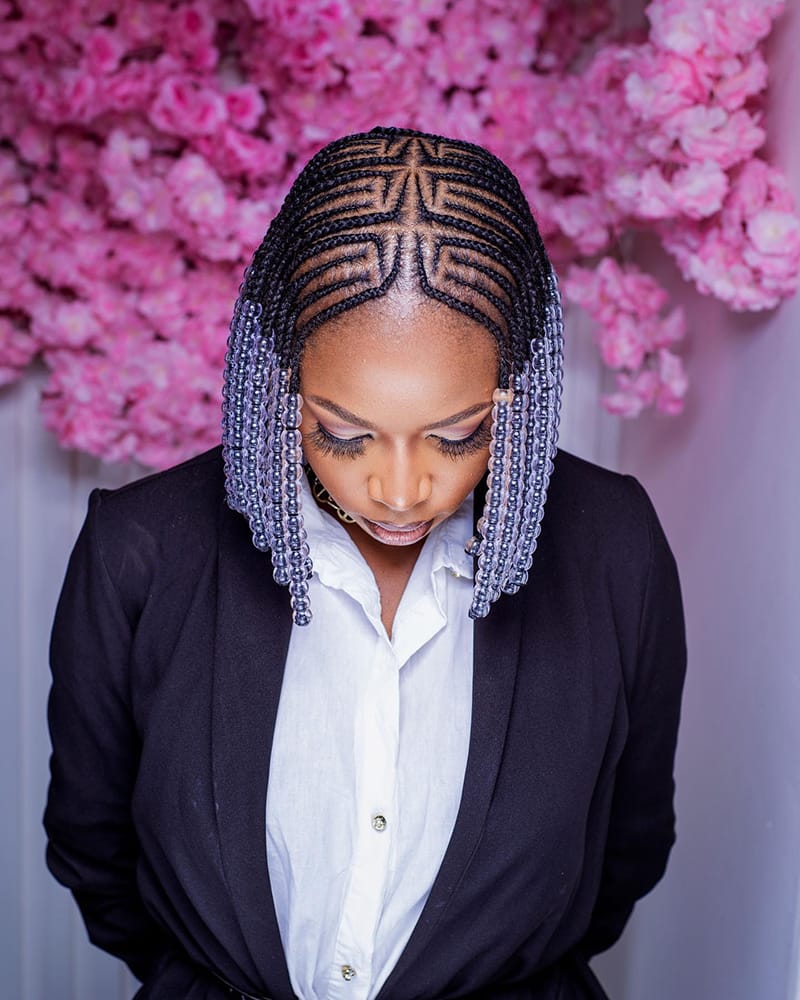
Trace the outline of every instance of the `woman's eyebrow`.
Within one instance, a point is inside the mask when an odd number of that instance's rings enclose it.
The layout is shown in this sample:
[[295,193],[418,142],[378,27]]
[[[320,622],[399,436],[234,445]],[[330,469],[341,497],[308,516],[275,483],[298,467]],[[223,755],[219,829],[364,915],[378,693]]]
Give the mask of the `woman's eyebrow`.
[[[377,430],[376,426],[370,422],[356,415],[332,401],[315,395],[308,395],[307,399],[337,416],[344,421],[369,430]],[[486,410],[492,405],[491,400],[473,405],[451,416],[427,425],[423,430],[431,430],[450,426]]]
[[345,421],[370,430],[377,430],[374,424],[354,414],[330,400],[314,395],[310,395],[305,398],[331,412]]
[[429,430],[446,427],[457,423],[476,415],[492,406],[492,401],[479,403],[465,409],[449,417],[426,426],[423,430]]

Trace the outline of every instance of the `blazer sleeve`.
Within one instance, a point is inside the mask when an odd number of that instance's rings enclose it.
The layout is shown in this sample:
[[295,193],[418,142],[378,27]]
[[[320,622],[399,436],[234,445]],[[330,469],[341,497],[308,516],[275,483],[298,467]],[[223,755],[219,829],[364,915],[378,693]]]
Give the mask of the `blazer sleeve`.
[[125,961],[137,977],[144,981],[169,944],[142,904],[136,881],[138,846],[131,816],[131,801],[138,764],[140,744],[130,704],[128,666],[134,626],[108,573],[101,548],[98,524],[102,516],[103,494],[97,489],[91,495],[87,517],[71,556],[56,613],[51,642],[52,686],[47,710],[52,743],[51,776],[44,821],[48,839],[46,861],[53,875],[74,893],[92,942]]
[[675,561],[649,498],[635,478],[627,477],[644,505],[649,537],[646,579],[639,620],[635,662],[626,683],[628,734],[616,773],[599,893],[581,950],[588,956],[609,948],[620,936],[637,900],[651,890],[663,875],[675,837],[674,788],[674,765],[682,691],[686,667],[685,628],[678,575]]

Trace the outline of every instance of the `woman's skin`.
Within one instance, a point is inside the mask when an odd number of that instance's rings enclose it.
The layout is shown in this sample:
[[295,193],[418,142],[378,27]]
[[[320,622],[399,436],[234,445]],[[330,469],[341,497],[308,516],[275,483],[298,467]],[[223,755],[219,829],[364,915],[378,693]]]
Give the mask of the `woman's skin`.
[[488,464],[492,394],[497,386],[498,368],[496,342],[484,327],[460,313],[414,292],[395,289],[383,298],[368,302],[323,325],[310,337],[303,354],[301,373],[303,451],[315,474],[341,508],[356,520],[347,530],[375,576],[381,597],[382,621],[390,637],[395,613],[418,555],[430,530],[454,513],[484,475]]

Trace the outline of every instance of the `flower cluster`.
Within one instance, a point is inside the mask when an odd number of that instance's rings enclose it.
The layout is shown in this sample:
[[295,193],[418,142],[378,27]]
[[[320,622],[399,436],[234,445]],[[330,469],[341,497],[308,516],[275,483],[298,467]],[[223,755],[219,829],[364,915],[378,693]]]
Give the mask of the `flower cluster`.
[[627,232],[653,231],[696,287],[740,309],[769,308],[796,288],[800,266],[800,222],[783,176],[757,155],[765,139],[759,111],[767,74],[761,47],[784,0],[652,0],[646,11],[650,26],[638,36],[616,37],[607,4],[534,0],[509,5],[499,0],[138,0],[0,0],[0,382],[12,381],[37,357],[51,370],[43,401],[45,420],[64,444],[115,460],[133,457],[156,467],[169,464],[219,440],[219,386],[228,320],[242,270],[298,169],[321,146],[339,135],[383,124],[407,125],[480,142],[505,159],[520,178],[565,281],[566,296],[593,314],[602,359],[617,372],[618,390],[605,401],[612,410],[632,416],[647,406],[678,412],[687,382],[673,344],[684,334],[684,320],[650,276],[615,263]]
[[604,363],[616,372],[617,390],[603,400],[610,411],[623,416],[635,417],[647,406],[654,405],[659,411],[671,414],[680,413],[688,383],[681,359],[669,348],[684,337],[686,325],[683,308],[675,307],[664,313],[669,296],[653,277],[643,273],[634,265],[620,266],[613,257],[604,257],[593,270],[573,264],[564,286],[570,300],[584,307],[594,320],[599,349]]

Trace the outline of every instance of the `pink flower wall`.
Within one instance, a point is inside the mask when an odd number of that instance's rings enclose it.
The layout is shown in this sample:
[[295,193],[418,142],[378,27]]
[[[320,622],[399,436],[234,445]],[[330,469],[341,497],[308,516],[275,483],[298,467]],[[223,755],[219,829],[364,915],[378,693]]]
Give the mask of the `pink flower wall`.
[[300,165],[321,145],[342,134],[382,124],[407,125],[481,142],[507,161],[521,179],[563,279],[565,298],[590,310],[602,359],[617,375],[617,389],[605,401],[610,410],[631,417],[648,405],[675,414],[688,388],[678,348],[688,322],[657,282],[625,257],[626,234],[644,229],[654,232],[689,281],[736,309],[769,309],[796,289],[800,267],[800,222],[783,176],[762,158],[761,108],[768,75],[762,45],[782,7],[782,0],[652,0],[642,34],[619,37],[604,4],[553,0],[203,0],[164,2],[137,0],[0,1],[0,381],[10,382],[39,356],[50,371],[42,406],[45,421],[63,443],[115,461],[132,457],[152,466],[165,466],[219,441],[219,392],[228,321],[242,271]]

